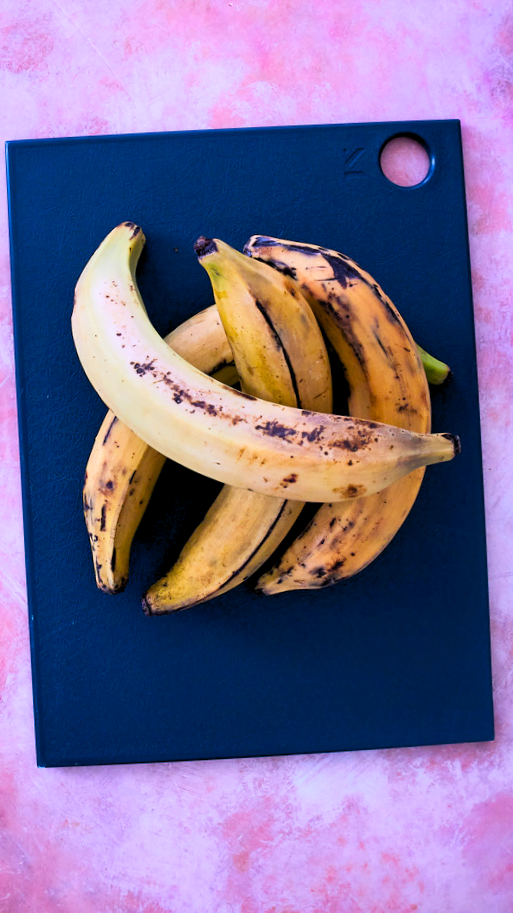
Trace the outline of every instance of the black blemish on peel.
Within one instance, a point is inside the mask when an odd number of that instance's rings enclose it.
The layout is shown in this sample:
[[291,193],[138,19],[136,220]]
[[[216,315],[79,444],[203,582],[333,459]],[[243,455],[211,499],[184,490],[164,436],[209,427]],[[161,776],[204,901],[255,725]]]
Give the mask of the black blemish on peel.
[[258,398],[254,396],[243,392],[235,388],[232,388],[232,392],[237,395],[242,397],[250,401],[254,401]]
[[295,437],[297,433],[296,429],[285,426],[276,421],[268,422],[262,425],[255,425],[256,430],[261,430],[267,435],[271,437],[278,437],[284,440]]
[[[165,373],[155,365],[153,360],[144,364],[137,362],[130,362],[136,372],[139,376],[143,376],[148,373],[158,382],[161,382],[171,389],[173,397],[175,403],[179,405],[184,402],[195,408],[201,409],[211,415],[223,415],[222,408],[215,405],[204,400],[193,400],[191,392],[178,383],[169,376],[170,372]],[[246,399],[254,401],[256,398],[232,388],[232,393],[237,396],[241,396]],[[234,417],[228,414],[226,416],[227,420],[231,420]],[[241,421],[247,421],[242,415],[238,420]]]
[[343,439],[332,442],[332,446],[337,448],[342,449],[348,450],[352,452],[357,452],[359,448],[359,445],[347,439]]
[[290,278],[297,279],[296,269],[278,260],[274,260],[270,261],[260,257],[253,256],[250,252],[250,248],[246,245],[243,251],[244,254],[259,262],[262,262],[275,269],[282,274]]
[[374,330],[374,337],[376,341],[380,347],[387,358],[389,357],[389,353],[388,353],[386,348],[381,339],[378,332]]
[[233,359],[222,359],[210,372],[209,371],[210,375],[214,375],[227,366],[233,364]]
[[101,512],[100,531],[104,531],[106,527],[106,506],[107,505],[103,504]]
[[153,359],[146,363],[142,364],[138,362],[130,362],[136,372],[140,376],[144,376],[147,372],[154,374],[156,369],[155,370],[154,363],[155,359]]
[[109,426],[104,437],[102,444],[105,445],[107,441],[114,426],[118,420],[117,417],[114,417],[109,425]]
[[268,313],[263,305],[260,301],[256,300],[255,303],[256,307],[263,317],[271,330],[276,347],[282,352],[289,370],[292,386],[296,400],[298,406],[300,403],[300,396],[295,372],[289,355],[278,332],[277,331]]
[[267,236],[255,235],[250,241],[245,244],[243,250],[244,254],[248,255],[249,252],[260,247],[269,247],[282,246],[279,241]]
[[[379,295],[380,300],[385,310],[386,315],[391,323],[398,324],[402,329],[403,325],[402,320],[397,312],[390,302],[383,295]],[[378,285],[375,287],[379,289]]]
[[322,255],[333,271],[333,275],[343,288],[347,287],[349,280],[353,279],[364,281],[362,276],[357,266],[349,261],[343,260],[339,256],[327,251],[323,250]]
[[359,364],[365,379],[368,379],[368,370],[366,353],[362,345],[357,338],[352,328],[352,317],[351,313],[342,309],[337,296],[333,296],[336,303],[335,305],[332,300],[324,300],[322,304],[323,310],[332,317],[333,321],[339,326],[342,331],[346,345],[350,348]]
[[305,432],[307,431],[302,432],[302,438],[307,440],[312,443],[318,441],[321,437],[324,429],[324,425],[319,425],[310,432]]
[[214,405],[203,400],[193,401],[191,399],[191,405],[201,409],[210,415],[216,416],[218,413],[218,409]]
[[[362,269],[353,261],[345,255],[320,247],[316,248],[298,243],[287,245],[277,240],[263,236],[256,236],[250,245],[246,245],[245,252],[265,247],[271,248],[278,247],[300,252],[308,256],[322,256],[332,269],[334,279],[341,283],[342,288],[346,288],[350,280],[357,280],[367,285],[382,304],[388,319],[393,323],[403,326],[400,316],[377,283],[369,280]],[[284,264],[280,261],[268,261],[279,270]]]
[[250,243],[246,244],[244,250],[245,253],[254,250],[258,250],[263,247],[270,248],[279,247],[286,250],[297,251],[301,252],[309,256],[318,256],[320,253],[324,255],[326,249],[313,245],[303,244],[299,242],[293,242],[288,244],[280,239],[275,239],[270,237],[257,235],[253,237]]

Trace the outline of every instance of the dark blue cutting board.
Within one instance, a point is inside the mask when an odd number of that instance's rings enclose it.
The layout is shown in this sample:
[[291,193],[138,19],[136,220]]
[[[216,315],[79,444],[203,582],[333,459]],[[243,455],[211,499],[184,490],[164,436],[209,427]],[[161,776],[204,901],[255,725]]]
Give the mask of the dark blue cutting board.
[[[27,141],[7,143],[14,320],[37,753],[39,766],[58,766],[283,754],[488,740],[493,738],[488,601],[479,410],[460,124],[451,121],[250,129]],[[218,599],[175,615],[148,619],[141,609],[142,592],[168,567],[214,497],[219,486],[170,463],[166,466],[134,546],[131,580],[124,594],[112,598],[97,591],[80,501],[85,463],[105,408],[86,379],[74,351],[70,329],[74,287],[83,266],[106,234],[124,219],[140,224],[148,237],[139,272],[141,290],[153,322],[162,334],[212,301],[208,277],[196,260],[192,244],[200,234],[219,237],[240,249],[253,232],[321,244],[347,253],[377,278],[403,314],[417,342],[452,366],[455,378],[447,390],[433,389],[433,430],[461,434],[462,454],[453,463],[429,468],[417,502],[399,534],[378,560],[355,578],[327,590],[262,597],[243,586]],[[390,184],[379,169],[379,152],[387,138],[410,132],[423,138],[433,162],[423,184],[407,189]]]

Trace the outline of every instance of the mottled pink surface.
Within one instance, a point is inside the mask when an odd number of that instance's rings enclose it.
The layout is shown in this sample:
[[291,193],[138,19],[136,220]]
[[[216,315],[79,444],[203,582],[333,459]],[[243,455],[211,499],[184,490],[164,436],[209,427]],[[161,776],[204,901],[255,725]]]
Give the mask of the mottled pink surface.
[[5,913],[204,913],[510,913],[513,909],[513,450],[512,427],[513,285],[512,228],[513,206],[513,7],[505,0],[448,0],[444,5],[414,0],[358,0],[324,3],[307,0],[181,0],[111,0],[103,4],[82,0],[5,0],[0,7],[1,139],[209,127],[458,117],[463,128],[481,399],[497,734],[496,743],[270,759],[53,770],[35,768],[13,365],[6,205],[2,178],[0,265],[1,496],[0,797],[0,912]]

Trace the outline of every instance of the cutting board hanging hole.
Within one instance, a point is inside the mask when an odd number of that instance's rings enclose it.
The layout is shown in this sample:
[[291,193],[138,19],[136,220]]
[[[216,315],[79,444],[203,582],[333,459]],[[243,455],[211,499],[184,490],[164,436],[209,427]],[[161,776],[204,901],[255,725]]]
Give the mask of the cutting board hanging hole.
[[423,183],[429,177],[432,170],[433,163],[428,151],[426,144],[419,136],[406,135],[397,135],[388,140],[382,148],[380,155],[380,168],[389,181],[401,187],[416,187]]

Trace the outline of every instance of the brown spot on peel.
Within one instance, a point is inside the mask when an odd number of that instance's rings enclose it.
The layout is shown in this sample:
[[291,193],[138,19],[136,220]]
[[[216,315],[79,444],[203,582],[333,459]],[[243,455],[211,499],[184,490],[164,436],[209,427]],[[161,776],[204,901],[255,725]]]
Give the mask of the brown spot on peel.
[[271,437],[278,437],[283,440],[287,440],[290,438],[294,438],[297,434],[297,430],[286,426],[275,420],[274,421],[266,423],[262,425],[255,425],[256,430],[261,430],[267,435]]
[[302,431],[302,438],[307,440],[312,443],[318,441],[321,437],[324,429],[324,425],[319,425],[310,432]]
[[366,489],[364,485],[357,485],[351,484],[345,487],[337,489],[337,494],[339,491],[342,499],[352,499],[358,497],[364,496],[366,493]]
[[153,359],[146,363],[142,364],[138,362],[131,362],[136,372],[139,376],[143,376],[149,372],[153,374],[155,373],[154,363],[155,359]]

